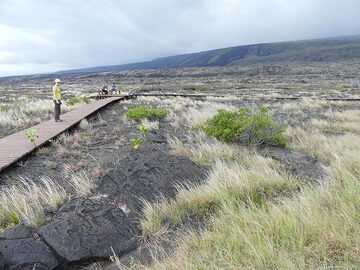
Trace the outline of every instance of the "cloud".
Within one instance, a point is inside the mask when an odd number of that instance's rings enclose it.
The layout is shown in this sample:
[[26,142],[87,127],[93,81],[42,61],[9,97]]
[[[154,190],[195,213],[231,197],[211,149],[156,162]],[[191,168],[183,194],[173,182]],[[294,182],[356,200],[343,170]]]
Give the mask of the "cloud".
[[356,34],[360,34],[360,17],[358,13],[360,2],[356,0],[257,0],[158,0],[150,1],[146,0],[128,1],[124,0],[84,1],[6,0],[0,0],[0,76],[28,73],[47,72],[64,69],[126,63],[149,60],[157,57],[244,44]]

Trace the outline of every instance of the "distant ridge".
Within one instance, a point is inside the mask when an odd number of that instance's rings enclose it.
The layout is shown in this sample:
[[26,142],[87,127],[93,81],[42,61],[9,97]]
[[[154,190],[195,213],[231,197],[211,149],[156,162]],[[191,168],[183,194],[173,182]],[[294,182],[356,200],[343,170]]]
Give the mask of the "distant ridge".
[[253,63],[305,61],[310,62],[335,61],[360,59],[360,35],[353,36],[306,40],[256,44],[239,46],[179,55],[158,58],[151,61],[119,65],[103,66],[88,68],[70,70],[55,72],[59,74],[74,73],[92,73],[131,70],[166,68],[197,67],[230,66]]

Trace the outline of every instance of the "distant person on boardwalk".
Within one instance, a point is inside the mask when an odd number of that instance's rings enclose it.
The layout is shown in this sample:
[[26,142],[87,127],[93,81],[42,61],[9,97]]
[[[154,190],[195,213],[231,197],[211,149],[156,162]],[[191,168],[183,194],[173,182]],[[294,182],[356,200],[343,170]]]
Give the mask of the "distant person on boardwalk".
[[112,88],[111,86],[112,94],[116,94],[116,87],[115,83],[112,83]]
[[60,119],[61,109],[61,93],[60,86],[61,82],[60,79],[55,79],[55,83],[52,89],[53,95],[53,101],[55,105],[54,113],[55,115],[55,122],[61,122],[62,120]]
[[107,95],[108,93],[108,88],[105,84],[102,89],[102,94]]

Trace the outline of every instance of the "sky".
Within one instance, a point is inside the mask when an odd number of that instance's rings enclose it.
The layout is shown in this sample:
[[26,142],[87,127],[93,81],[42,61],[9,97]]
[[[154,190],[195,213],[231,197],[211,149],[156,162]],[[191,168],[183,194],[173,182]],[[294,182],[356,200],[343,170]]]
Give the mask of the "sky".
[[121,64],[150,60],[159,57],[233,46],[258,43],[340,36],[360,34],[360,0],[101,0],[85,0],[81,1],[69,0],[46,1],[42,0],[0,0],[0,77],[13,75],[43,73],[76,68]]

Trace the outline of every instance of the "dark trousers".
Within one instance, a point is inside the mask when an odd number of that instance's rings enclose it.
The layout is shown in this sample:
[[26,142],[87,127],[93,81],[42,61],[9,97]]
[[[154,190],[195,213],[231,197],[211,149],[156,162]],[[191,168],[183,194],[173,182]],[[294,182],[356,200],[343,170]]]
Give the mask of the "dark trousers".
[[54,112],[55,116],[55,121],[58,120],[60,120],[61,108],[61,101],[58,103],[54,100],[53,99],[55,106]]

